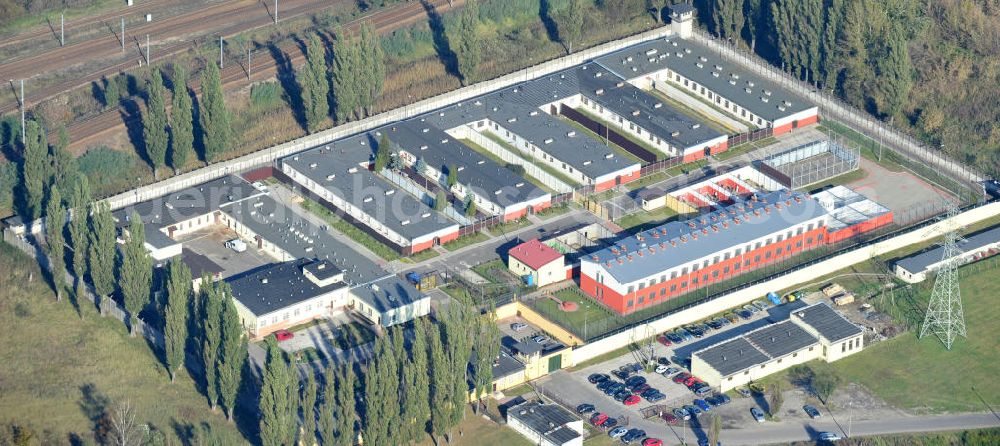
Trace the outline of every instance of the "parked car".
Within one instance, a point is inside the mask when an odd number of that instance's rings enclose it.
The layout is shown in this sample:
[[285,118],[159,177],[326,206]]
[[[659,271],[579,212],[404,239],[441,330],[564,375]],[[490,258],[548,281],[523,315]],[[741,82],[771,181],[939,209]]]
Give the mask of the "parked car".
[[753,313],[747,310],[743,309],[737,311],[737,314],[743,319],[750,319],[753,315]]
[[763,300],[756,300],[751,303],[751,304],[760,310],[765,311],[768,307],[767,303]]
[[732,401],[731,400],[731,399],[728,395],[724,394],[720,394],[716,395],[716,400],[719,400],[721,405],[727,404]]
[[704,398],[704,399],[710,406],[715,407],[719,406],[722,404],[720,400],[717,396],[709,396]]
[[528,328],[528,325],[520,322],[510,323],[510,327],[513,331],[518,332],[522,331],[527,328]]
[[632,376],[625,381],[625,384],[630,387],[636,386],[637,385],[644,384],[647,382],[645,377],[639,376]]
[[673,410],[673,415],[677,418],[685,421],[690,419],[691,418],[691,414],[686,409],[682,408],[677,408]]
[[679,368],[669,367],[661,374],[665,377],[669,377],[668,378],[676,375],[682,371]]
[[642,446],[663,446],[663,441],[659,439],[650,437],[642,441]]
[[631,441],[635,441],[640,439],[646,437],[646,433],[644,430],[636,428],[631,428],[622,438],[621,436],[621,441],[626,444],[630,443]]
[[684,408],[686,410],[693,416],[701,415],[702,411],[702,410],[696,406],[690,405],[685,405]]
[[686,386],[691,387],[695,384],[701,381],[700,380],[700,379],[694,376],[689,375],[683,382]]
[[665,395],[659,392],[655,392],[657,393],[651,395],[646,398],[647,401],[651,403],[655,403],[663,400],[667,397]]
[[637,363],[631,363],[627,365],[631,371],[632,373],[636,373],[642,370],[643,370],[643,366],[640,364],[636,362]]
[[664,413],[662,417],[665,422],[670,425],[675,425],[679,421],[678,417],[673,414],[669,413]]
[[759,423],[763,423],[765,420],[764,413],[759,409],[755,407],[750,408],[750,412],[755,421]]
[[608,436],[612,438],[617,439],[625,435],[628,431],[628,429],[624,427],[616,427],[608,432]]
[[699,383],[694,386],[693,391],[696,395],[700,396],[704,396],[712,392],[711,386],[705,383]]
[[668,369],[667,365],[660,364],[659,366],[658,364],[654,370],[654,372],[658,374],[662,374]]
[[684,337],[679,335],[679,334],[671,332],[672,333],[667,333],[663,336],[666,336],[668,340],[675,344],[679,344],[684,342],[685,341]]
[[252,183],[251,182],[252,187],[265,194],[269,194],[269,188],[267,185],[260,181],[256,181]]
[[594,405],[589,403],[586,403],[578,405],[576,409],[578,413],[582,414],[586,414],[594,412],[596,409]]
[[641,402],[641,398],[637,395],[630,395],[622,401],[624,405],[629,406],[635,405]]
[[608,380],[610,378],[607,374],[595,373],[588,376],[588,381],[592,384],[598,384]]
[[287,330],[281,329],[283,330],[278,330],[274,332],[275,337],[277,341],[284,341],[292,339],[295,335],[293,333]]
[[817,438],[818,440],[823,441],[837,441],[843,439],[839,435],[831,432],[819,432]]
[[680,384],[684,383],[687,379],[691,377],[691,375],[686,372],[682,372],[678,374],[677,374],[672,378],[673,382]]
[[665,346],[670,346],[672,345],[672,341],[665,335],[659,335],[661,336],[657,336],[656,340],[660,343]]
[[754,314],[755,314],[761,310],[756,307],[752,305],[748,304],[742,307],[742,309],[749,311]]
[[695,325],[702,330],[707,333],[707,332],[711,331],[712,327],[711,327],[705,322],[701,322]]
[[802,407],[804,408],[803,409],[810,418],[815,419],[820,418],[821,414],[819,410],[815,407],[811,405],[806,405]]
[[620,379],[624,380],[626,379],[630,376],[629,372],[618,369],[611,371],[612,374]]
[[708,402],[703,399],[696,399],[692,402],[705,412],[709,412],[711,410],[711,406]]
[[638,385],[637,385],[630,388],[631,391],[636,394],[641,394],[645,392],[650,389],[651,389],[651,386],[647,383],[643,383]]
[[246,252],[247,248],[247,244],[241,239],[232,239],[225,242],[225,246],[230,249],[238,253]]
[[596,413],[590,417],[590,421],[592,425],[597,426],[601,426],[605,425],[609,418],[609,416],[603,413]]
[[740,388],[736,390],[741,396],[747,398],[751,396],[751,393],[749,389],[744,388]]
[[614,398],[616,401],[623,402],[628,398],[632,396],[633,396],[633,394],[627,390],[622,390],[614,394]]
[[699,439],[698,437],[698,446],[709,446],[709,441],[708,439],[704,437],[700,437]]
[[657,360],[657,364],[669,366],[671,364],[670,360],[666,357],[658,357]]
[[739,321],[740,317],[736,314],[732,312],[728,313],[723,316],[731,323],[735,323]]
[[618,420],[614,418],[609,417],[605,422],[603,425],[604,428],[609,429],[616,427],[618,424]]
[[692,326],[688,326],[684,328],[686,329],[685,330],[692,334],[695,338],[700,338],[704,336],[705,332],[705,331],[700,328],[701,327]]
[[684,338],[685,341],[688,341],[694,339],[694,337],[691,333],[686,330],[682,328],[679,328],[674,332],[678,335]]
[[719,319],[715,319],[707,322],[707,325],[712,328],[717,330],[722,328],[724,325]]

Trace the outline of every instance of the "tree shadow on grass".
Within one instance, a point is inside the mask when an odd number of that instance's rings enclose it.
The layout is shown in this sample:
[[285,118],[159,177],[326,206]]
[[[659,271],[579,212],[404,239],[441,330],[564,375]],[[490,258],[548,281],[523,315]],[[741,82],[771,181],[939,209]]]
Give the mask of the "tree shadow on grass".
[[432,33],[434,47],[440,60],[445,67],[447,73],[460,79],[463,78],[459,72],[458,67],[457,55],[450,46],[443,18],[436,9],[436,6],[427,0],[421,0],[421,4],[424,8],[428,17],[428,23]]
[[[302,95],[301,88],[297,81],[295,71],[289,56],[276,45],[268,43],[267,47],[276,63],[277,79],[285,92],[284,99],[293,113],[294,118],[302,129],[308,132],[308,128],[302,102]],[[302,47],[304,52],[304,45],[300,40],[296,39],[297,43]]]
[[548,39],[553,42],[561,42],[557,24],[552,16],[550,0],[541,0],[539,3],[539,16],[547,35]]
[[138,157],[149,166],[153,165],[147,153],[143,132],[143,121],[144,117],[139,106],[137,97],[135,96],[121,101],[121,107],[119,111],[123,122],[126,126],[127,136],[130,142],[133,146]]
[[91,383],[83,384],[79,389],[81,394],[78,401],[78,405],[85,416],[91,421],[93,430],[96,438],[99,444],[105,444],[107,432],[106,415],[108,409],[112,403],[111,399],[97,388],[95,384]]

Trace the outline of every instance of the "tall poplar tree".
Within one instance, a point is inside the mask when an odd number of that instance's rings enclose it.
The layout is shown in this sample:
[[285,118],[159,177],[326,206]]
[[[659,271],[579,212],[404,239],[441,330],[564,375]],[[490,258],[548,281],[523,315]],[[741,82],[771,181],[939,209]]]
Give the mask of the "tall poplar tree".
[[340,28],[335,32],[336,38],[333,48],[333,61],[330,68],[336,119],[342,122],[353,117],[361,106],[360,91],[361,80],[357,69],[361,64],[361,54],[357,39],[347,36]]
[[193,107],[188,88],[187,70],[178,63],[174,71],[170,131],[170,166],[177,172],[183,168],[193,151],[194,136],[193,131]]
[[261,444],[265,446],[289,446],[294,444],[295,434],[297,423],[297,403],[298,381],[283,351],[278,347],[277,342],[273,336],[267,336],[266,341],[267,357],[264,367],[259,402],[260,425],[259,430]]
[[454,373],[443,345],[439,327],[433,324],[427,324],[427,335],[430,378],[430,386],[431,432],[435,437],[445,435],[450,428],[451,400],[452,384]]
[[336,430],[337,440],[334,444],[338,446],[352,446],[355,444],[356,434],[355,428],[357,419],[356,402],[356,377],[352,366],[349,364],[341,368],[341,372],[338,376],[336,395],[336,407],[340,410],[336,419]]
[[153,70],[151,79],[147,83],[147,92],[148,96],[145,113],[143,117],[143,140],[146,154],[150,162],[154,178],[158,178],[158,168],[165,166],[168,146],[169,142],[167,113],[164,95],[165,90],[160,69]]
[[106,202],[92,203],[88,221],[90,230],[88,238],[88,273],[95,292],[100,298],[99,304],[103,315],[110,304],[109,298],[115,289],[115,278],[114,274],[116,254],[116,230],[114,221]]
[[57,301],[61,301],[63,289],[66,285],[65,241],[63,233],[66,222],[66,212],[62,202],[62,197],[57,186],[54,184],[49,187],[49,192],[47,200],[45,225],[46,245],[46,253],[50,264],[50,268]]
[[124,305],[129,314],[129,328],[131,336],[135,336],[137,327],[138,315],[150,301],[152,274],[152,260],[145,247],[145,239],[144,226],[139,215],[134,213],[130,217],[127,240],[119,251],[119,260],[117,264],[117,276]]
[[316,412],[317,386],[315,376],[312,372],[308,372],[306,382],[303,388],[301,398],[302,422],[301,435],[298,443],[305,446],[314,446],[316,443]]
[[164,310],[164,338],[165,362],[172,384],[175,380],[177,371],[183,367],[185,356],[185,348],[188,336],[188,311],[192,295],[192,274],[189,268],[181,260],[179,256],[174,256],[169,262],[167,267],[166,290],[166,304]]
[[360,28],[360,65],[356,77],[361,80],[362,86],[361,91],[363,106],[368,114],[372,114],[375,103],[382,92],[386,70],[384,59],[384,53],[379,36],[370,22],[365,22]]
[[567,48],[567,53],[572,53],[574,44],[578,42],[583,33],[584,18],[586,14],[586,8],[584,0],[569,0],[565,10],[560,16],[558,27],[560,40]]
[[391,426],[398,426],[399,400],[398,359],[392,356],[391,334],[381,337],[376,340],[374,359],[369,362],[364,378],[365,401],[365,409],[363,413],[363,436],[365,444],[388,444],[392,443]]
[[72,189],[69,198],[69,205],[72,211],[72,216],[69,225],[70,244],[73,250],[72,261],[73,271],[75,278],[75,292],[78,298],[82,296],[84,280],[87,271],[88,237],[88,216],[91,199],[91,194],[87,177],[83,174],[78,172],[74,180]]
[[415,442],[420,440],[427,430],[427,425],[430,419],[430,380],[428,367],[427,324],[426,319],[421,318],[416,321],[410,349],[411,357],[405,361],[404,371],[405,381],[402,387],[405,397],[401,419],[402,429],[405,433],[403,440]]
[[219,70],[213,62],[208,62],[202,76],[202,91],[200,116],[205,159],[206,162],[211,162],[229,150],[232,138],[232,132],[229,119],[229,113],[225,105]]
[[306,63],[299,75],[299,81],[308,130],[314,132],[320,129],[329,112],[329,83],[327,79],[327,67],[324,46],[317,34],[312,34],[307,45]]
[[206,389],[206,396],[213,412],[216,408],[219,400],[219,356],[222,339],[221,315],[223,306],[223,298],[215,286],[205,284],[201,289],[200,333],[202,362],[205,377]]
[[[320,443],[325,446],[336,445],[336,433],[337,428],[336,421],[336,417],[340,415],[340,410],[337,406],[336,396],[337,376],[338,370],[331,365],[328,365],[323,374],[324,382],[317,409],[318,421],[317,428],[319,435]],[[302,407],[307,407],[304,403]]]
[[221,336],[218,368],[220,400],[226,412],[229,421],[233,421],[236,399],[242,379],[242,375],[248,354],[248,344],[230,288],[227,282],[221,281],[213,285],[222,303],[220,326]]
[[34,119],[26,122],[25,131],[25,144],[23,148],[21,171],[21,184],[24,215],[22,215],[24,221],[29,222],[39,217],[43,209],[45,186],[49,181],[48,158],[48,144],[45,131]]
[[450,394],[448,407],[450,411],[448,428],[450,429],[458,425],[465,415],[465,406],[468,401],[469,389],[468,368],[472,345],[472,340],[468,334],[472,331],[473,313],[463,305],[453,305],[449,307],[444,326],[444,342],[451,369],[451,380],[452,390]]
[[476,0],[468,0],[459,18],[458,27],[454,37],[458,67],[464,85],[469,85],[478,79],[478,69],[481,59],[481,43],[478,38],[479,20],[479,8]]
[[473,340],[473,348],[476,353],[476,359],[474,363],[474,380],[476,397],[482,402],[482,397],[487,394],[490,390],[493,379],[492,368],[494,361],[499,354],[500,344],[500,331],[496,321],[495,303],[490,301],[487,311],[482,315],[476,318],[476,328]]

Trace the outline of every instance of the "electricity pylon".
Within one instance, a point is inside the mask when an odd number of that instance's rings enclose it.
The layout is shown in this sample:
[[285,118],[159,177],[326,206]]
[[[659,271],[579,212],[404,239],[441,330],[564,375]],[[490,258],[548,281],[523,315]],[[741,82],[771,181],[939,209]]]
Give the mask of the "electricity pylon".
[[[943,248],[942,264],[937,273],[931,296],[920,333],[919,338],[932,334],[939,338],[949,351],[958,336],[966,337],[966,328],[959,284],[958,269],[962,262],[961,255],[963,251],[958,247],[959,242],[965,240],[958,234],[958,228],[950,227],[941,244]],[[949,221],[958,214],[957,208],[952,203],[949,207],[948,216]]]

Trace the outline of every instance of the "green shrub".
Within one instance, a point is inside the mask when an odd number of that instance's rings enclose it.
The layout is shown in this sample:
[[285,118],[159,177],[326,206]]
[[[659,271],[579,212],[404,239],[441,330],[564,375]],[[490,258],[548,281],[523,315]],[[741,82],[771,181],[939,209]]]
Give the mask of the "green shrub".
[[134,154],[112,150],[106,147],[100,147],[90,150],[77,159],[80,171],[87,175],[92,188],[112,188],[116,186],[128,185],[129,180],[133,175],[138,160]]
[[256,84],[251,88],[250,98],[252,106],[262,108],[266,108],[280,104],[281,100],[281,94],[280,87],[277,82],[266,82],[262,83]]

